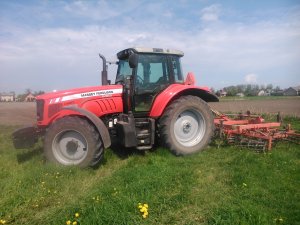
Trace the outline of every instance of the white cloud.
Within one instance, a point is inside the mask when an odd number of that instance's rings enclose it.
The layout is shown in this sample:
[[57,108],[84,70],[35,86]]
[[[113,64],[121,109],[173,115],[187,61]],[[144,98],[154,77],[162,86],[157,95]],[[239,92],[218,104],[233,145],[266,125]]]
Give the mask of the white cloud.
[[124,4],[117,2],[111,2],[103,0],[98,0],[100,1],[76,1],[66,2],[64,8],[64,10],[72,16],[79,16],[82,18],[88,18],[100,21],[116,17],[121,15],[131,10],[135,10],[133,9],[141,4],[139,1],[133,0],[126,1],[126,3]]
[[252,73],[250,74],[245,75],[244,79],[246,83],[251,84],[253,84],[257,82],[257,75]]
[[[207,21],[218,21],[218,23],[204,24],[204,28],[176,29],[171,29],[157,16],[156,20],[147,17],[142,19],[131,17],[121,26],[117,25],[109,26],[101,22],[94,22],[84,26],[75,28],[70,27],[30,29],[14,24],[0,24],[4,28],[12,34],[7,38],[1,37],[0,46],[0,90],[10,91],[6,87],[14,87],[23,90],[27,88],[48,90],[68,88],[99,84],[101,65],[97,55],[100,52],[106,56],[108,60],[113,60],[118,51],[128,47],[137,46],[144,46],[182,49],[185,53],[183,60],[184,72],[194,71],[198,84],[212,86],[218,88],[223,87],[222,80],[226,80],[226,84],[256,83],[258,79],[257,74],[249,74],[244,77],[249,71],[255,71],[259,75],[259,82],[283,86],[289,86],[295,83],[299,83],[299,78],[295,71],[300,71],[299,61],[300,55],[300,25],[299,12],[292,14],[280,20],[251,23],[231,23],[220,21],[221,5],[213,5],[202,9],[202,20]],[[85,2],[80,2],[70,8],[70,13],[78,9],[81,14],[96,13],[91,9],[85,10]],[[152,5],[154,15],[165,16],[166,11],[157,4]],[[102,18],[107,18],[117,16],[117,14],[108,12],[107,14],[101,14]],[[109,68],[110,79],[114,80],[115,69]],[[290,22],[289,17],[299,18]],[[176,26],[176,22],[172,20],[172,27]],[[17,84],[14,80],[24,80]],[[31,78],[26,81],[24,77]]]
[[209,6],[201,10],[201,20],[205,21],[206,22],[211,22],[218,21],[221,11],[221,6],[218,4],[214,4]]

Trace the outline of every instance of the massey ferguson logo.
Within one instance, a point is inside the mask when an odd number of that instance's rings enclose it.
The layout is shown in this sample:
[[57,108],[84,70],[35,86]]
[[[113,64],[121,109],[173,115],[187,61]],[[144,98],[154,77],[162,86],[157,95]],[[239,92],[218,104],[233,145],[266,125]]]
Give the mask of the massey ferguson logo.
[[82,92],[81,97],[90,97],[94,96],[109,95],[114,94],[114,91],[112,90],[108,90],[104,91],[100,91],[94,92],[83,93]]
[[84,98],[100,96],[110,96],[114,94],[120,94],[122,93],[122,89],[112,89],[110,90],[96,91],[92,92],[88,92],[75,94],[62,97],[54,98],[50,100],[50,104],[62,102],[70,100],[72,100]]

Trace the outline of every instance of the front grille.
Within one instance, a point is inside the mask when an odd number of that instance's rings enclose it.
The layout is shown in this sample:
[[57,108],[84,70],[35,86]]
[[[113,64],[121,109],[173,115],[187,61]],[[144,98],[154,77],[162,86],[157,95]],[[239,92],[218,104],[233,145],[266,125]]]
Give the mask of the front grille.
[[63,105],[59,103],[57,104],[53,104],[49,105],[48,112],[48,118],[50,118],[54,115],[61,110],[62,106]]
[[37,109],[37,119],[38,121],[42,121],[44,116],[44,100],[38,100],[36,101]]

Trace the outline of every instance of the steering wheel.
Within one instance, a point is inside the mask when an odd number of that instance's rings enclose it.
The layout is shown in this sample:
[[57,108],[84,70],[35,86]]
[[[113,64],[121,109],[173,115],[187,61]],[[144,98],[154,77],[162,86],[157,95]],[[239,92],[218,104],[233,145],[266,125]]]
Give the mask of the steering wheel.
[[141,76],[137,75],[136,77],[138,82],[141,82],[143,85],[144,81],[144,80]]

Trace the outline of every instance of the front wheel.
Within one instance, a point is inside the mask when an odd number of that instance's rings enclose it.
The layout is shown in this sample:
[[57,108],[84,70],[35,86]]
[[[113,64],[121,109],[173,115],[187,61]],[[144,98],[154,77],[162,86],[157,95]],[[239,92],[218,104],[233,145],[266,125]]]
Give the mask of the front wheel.
[[176,155],[185,155],[194,153],[203,150],[207,145],[210,141],[213,134],[214,123],[213,122],[213,116],[209,107],[206,102],[199,98],[195,96],[183,96],[176,100],[167,107],[163,115],[160,120],[160,136],[162,144],[168,148]]
[[53,162],[57,164],[68,165],[74,165],[82,167],[93,166],[99,162],[102,157],[103,153],[103,145],[99,134],[93,125],[89,123],[86,119],[78,117],[65,117],[53,123],[46,132],[44,144],[44,152],[46,157],[48,161]]

